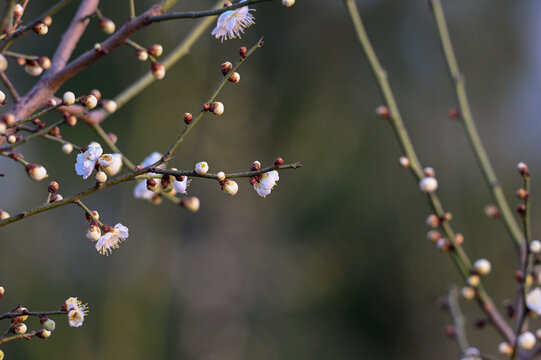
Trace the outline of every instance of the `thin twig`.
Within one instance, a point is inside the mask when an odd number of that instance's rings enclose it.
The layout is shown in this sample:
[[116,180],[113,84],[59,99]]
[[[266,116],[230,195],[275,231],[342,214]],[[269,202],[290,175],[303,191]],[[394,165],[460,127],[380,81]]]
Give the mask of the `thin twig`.
[[67,314],[67,311],[61,310],[54,310],[56,311],[36,312],[24,312],[26,313],[20,312],[8,312],[1,315],[0,316],[0,320],[7,319],[5,318],[10,318],[27,315],[30,316],[42,316],[62,314]]
[[469,346],[466,334],[465,323],[465,319],[458,302],[459,290],[457,286],[453,285],[450,289],[447,297],[449,306],[449,312],[452,319],[456,334],[456,339],[460,350],[463,355],[469,347]]
[[130,20],[134,18],[135,18],[136,14],[135,11],[135,7],[134,0],[129,0],[130,4]]
[[449,72],[455,85],[455,90],[460,110],[460,114],[471,145],[478,163],[493,197],[501,212],[503,221],[513,240],[518,251],[524,245],[525,241],[524,237],[507,201],[487,153],[482,143],[472,115],[466,91],[464,75],[460,72],[453,48],[443,11],[441,4],[439,0],[430,0],[431,7],[435,18],[444,54],[448,67]]
[[6,87],[12,96],[16,103],[18,100],[19,102],[20,96],[14,86],[5,73],[6,72],[0,71],[0,77]]
[[[424,176],[421,164],[415,151],[401,117],[389,83],[387,79],[387,73],[380,64],[376,54],[370,42],[354,0],[344,0],[351,17],[361,48],[367,57],[383,98],[390,111],[390,121],[402,149],[409,159],[411,164],[410,168],[412,173],[420,181]],[[514,332],[510,327],[496,308],[493,302],[481,284],[476,289],[477,295],[476,299],[483,310],[491,320],[495,327],[507,341],[514,342]],[[463,279],[466,281],[471,271],[471,263],[464,250],[461,245],[456,242],[453,229],[448,221],[442,221],[440,225],[446,237],[452,243],[452,250],[449,252]],[[443,218],[445,213],[442,205],[437,195],[433,193],[427,193],[430,206],[436,215],[441,219]]]

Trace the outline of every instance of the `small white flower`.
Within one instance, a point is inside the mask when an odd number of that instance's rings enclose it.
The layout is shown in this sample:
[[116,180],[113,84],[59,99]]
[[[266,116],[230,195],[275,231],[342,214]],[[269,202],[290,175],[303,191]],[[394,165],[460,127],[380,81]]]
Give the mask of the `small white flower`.
[[128,228],[124,226],[120,223],[117,223],[110,231],[106,233],[100,238],[96,244],[96,248],[100,254],[105,255],[109,255],[114,249],[118,248],[120,243],[128,238],[129,234],[128,232]]
[[153,153],[146,157],[138,166],[147,167],[151,165],[152,165],[161,159],[162,155],[158,152],[153,152]]
[[83,176],[83,179],[87,179],[91,175],[98,160],[102,154],[103,150],[98,143],[91,143],[86,151],[77,155],[77,163],[75,164],[76,174]]
[[113,176],[119,173],[123,165],[122,159],[122,155],[118,153],[113,153],[115,154],[107,154],[113,157],[112,162],[107,167],[103,168],[103,171],[109,176]]
[[244,33],[244,29],[249,27],[255,23],[254,16],[249,12],[253,9],[249,9],[247,5],[238,9],[226,11],[220,15],[217,21],[217,25],[211,33],[217,38],[221,38],[221,41],[229,39],[233,39],[237,37],[241,38],[241,33]]
[[436,191],[438,187],[438,183],[436,179],[433,177],[424,177],[419,183],[419,187],[421,191],[429,193]]
[[186,192],[187,188],[191,180],[189,181],[187,176],[184,176],[184,177],[183,181],[179,181],[175,179],[172,184],[174,189],[177,193],[184,194],[188,193]]
[[146,181],[141,181],[137,183],[137,184],[134,188],[133,194],[135,198],[140,199],[150,200],[154,194],[155,193],[149,190],[148,190],[146,185]]
[[262,174],[260,179],[253,185],[254,189],[258,194],[260,196],[265,198],[266,196],[270,194],[273,187],[277,185],[276,183],[279,179],[278,171],[274,170],[269,172]]
[[77,309],[70,310],[68,314],[68,321],[70,326],[73,327],[79,327],[83,325],[84,318],[85,314],[84,313],[81,309],[77,308]]
[[526,297],[526,303],[528,308],[532,311],[540,315],[541,315],[541,289],[538,287],[531,291],[530,291]]
[[108,167],[113,164],[114,158],[112,154],[104,154],[99,157],[98,162],[99,165],[104,168]]
[[203,175],[207,173],[209,168],[208,163],[206,162],[198,162],[195,166],[194,171],[199,175]]

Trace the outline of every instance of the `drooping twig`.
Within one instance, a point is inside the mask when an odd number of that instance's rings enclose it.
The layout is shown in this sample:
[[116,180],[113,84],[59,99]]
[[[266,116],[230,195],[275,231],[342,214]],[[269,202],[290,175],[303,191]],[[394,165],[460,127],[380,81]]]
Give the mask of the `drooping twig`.
[[449,308],[449,312],[452,319],[456,335],[456,339],[460,350],[463,355],[469,347],[466,333],[465,324],[465,319],[458,302],[459,290],[457,286],[453,285],[450,289],[447,297]]
[[[419,180],[425,177],[420,162],[412,144],[401,117],[389,83],[387,79],[387,74],[381,65],[370,42],[358,11],[354,0],[344,0],[346,6],[351,17],[361,47],[368,59],[383,98],[390,111],[389,119],[402,149],[409,159],[411,164],[410,168],[414,176]],[[476,287],[477,295],[476,299],[483,310],[491,320],[492,323],[505,339],[510,342],[514,342],[514,332],[510,327],[496,308],[492,300],[486,292],[481,284]],[[440,225],[447,238],[451,243],[453,249],[449,252],[463,279],[466,281],[471,272],[471,263],[461,245],[455,241],[455,234],[451,226],[448,221],[444,221]],[[444,215],[444,211],[438,196],[432,192],[427,194],[430,205],[436,215],[441,219]]]
[[460,71],[454,52],[441,4],[439,0],[430,0],[431,7],[435,18],[443,50],[450,74],[455,86],[455,90],[460,110],[460,115],[463,121],[467,135],[486,182],[491,192],[493,197],[501,212],[503,220],[518,250],[521,246],[525,246],[525,239],[505,197],[503,190],[498,180],[487,153],[482,143],[472,115],[467,95],[465,84],[465,77]]

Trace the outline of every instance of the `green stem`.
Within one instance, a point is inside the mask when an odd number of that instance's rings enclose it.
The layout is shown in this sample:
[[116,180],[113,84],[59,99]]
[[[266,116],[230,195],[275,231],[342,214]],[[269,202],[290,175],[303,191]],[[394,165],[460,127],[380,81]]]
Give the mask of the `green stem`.
[[430,0],[430,2],[439,33],[440,39],[450,75],[455,85],[455,90],[464,126],[469,140],[474,152],[475,156],[494,199],[501,212],[503,221],[513,240],[517,249],[525,243],[525,239],[506,199],[502,188],[498,180],[487,153],[482,143],[472,115],[467,95],[465,84],[465,79],[458,66],[441,4],[439,0]]
[[0,77],[6,87],[16,102],[20,99],[20,97],[17,91],[12,83],[7,76],[4,71],[0,71]]
[[2,344],[11,341],[21,339],[30,339],[37,334],[36,333],[35,331],[30,331],[30,332],[23,334],[15,335],[7,337],[1,337],[0,340],[0,344]]
[[[174,142],[163,156],[162,159],[155,164],[156,166],[160,164],[169,160],[176,149],[180,145],[191,130],[191,129],[195,127],[206,111],[201,110],[191,123],[185,127]],[[263,38],[261,38],[252,48],[248,50],[244,58],[239,58],[238,62],[234,65],[230,71],[224,76],[207,101],[209,104],[214,101],[216,97],[219,93],[225,84],[228,80],[231,74],[238,69],[241,64],[252,54],[263,45]]]
[[135,11],[135,7],[134,0],[129,0],[130,6],[130,20],[134,18],[135,18],[136,14]]
[[103,223],[95,216],[94,215],[90,209],[79,199],[75,200],[72,202],[77,205],[83,209],[90,217],[93,220],[97,222],[100,226],[101,227],[103,227]]
[[[424,178],[422,167],[405,127],[403,122],[391,88],[387,78],[387,74],[381,65],[371,44],[363,24],[354,0],[344,0],[346,6],[351,17],[361,48],[367,57],[383,98],[391,112],[390,121],[402,149],[409,159],[411,164],[410,169],[418,181]],[[512,330],[495,307],[493,302],[481,284],[476,288],[477,294],[477,300],[481,307],[490,318],[495,326],[505,339],[511,342],[514,340],[514,334]],[[471,263],[462,246],[455,241],[455,234],[448,221],[443,221],[440,225],[446,237],[453,245],[453,249],[449,252],[464,281],[466,281],[471,272]],[[441,202],[435,193],[426,193],[431,207],[435,214],[441,219],[445,213]]]

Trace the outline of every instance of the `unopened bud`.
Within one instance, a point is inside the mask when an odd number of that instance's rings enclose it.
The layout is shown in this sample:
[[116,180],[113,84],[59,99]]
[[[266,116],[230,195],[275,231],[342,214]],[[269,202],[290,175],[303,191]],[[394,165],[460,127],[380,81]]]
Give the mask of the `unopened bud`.
[[200,206],[200,202],[198,198],[196,197],[186,197],[181,200],[180,205],[188,210],[192,212],[196,212],[199,210]]
[[508,356],[512,355],[513,351],[513,346],[507,342],[501,342],[498,346],[498,352],[503,355]]
[[427,193],[431,193],[437,190],[438,186],[438,183],[436,179],[432,177],[425,177],[419,182],[419,186],[420,190]]
[[478,259],[473,265],[473,269],[477,274],[481,276],[485,276],[489,274],[491,270],[491,264],[488,260],[484,259]]
[[452,245],[447,239],[442,237],[443,238],[438,239],[436,243],[437,248],[441,251],[443,252],[447,252],[451,250],[452,249]]
[[521,175],[526,176],[530,176],[528,166],[523,162],[519,162],[517,166],[517,169]]
[[533,333],[529,332],[524,332],[518,336],[518,342],[517,342],[520,348],[527,350],[529,350],[533,348],[536,342],[536,339]]
[[231,70],[233,66],[231,62],[227,61],[223,63],[220,68],[221,72],[224,76]]
[[66,105],[71,105],[75,103],[76,98],[74,93],[70,91],[63,93],[63,103]]
[[6,211],[0,209],[0,220],[2,220],[6,219],[10,217],[10,214]]
[[100,100],[102,96],[101,92],[97,89],[94,89],[90,91],[90,95],[93,95],[98,101]]
[[442,238],[442,234],[439,231],[435,230],[431,230],[427,232],[427,239],[431,242],[435,244],[436,244],[439,239]]
[[24,307],[18,307],[15,311],[15,313],[21,313],[24,315],[13,317],[12,320],[14,322],[22,322],[27,320],[28,316],[28,309]]
[[5,291],[5,288],[2,286],[0,286],[0,298],[4,295]]
[[62,151],[66,154],[70,154],[73,150],[73,145],[70,143],[66,143],[62,145]]
[[470,286],[474,287],[476,287],[478,286],[480,282],[480,278],[479,276],[474,274],[475,275],[471,275],[467,278],[467,282]]
[[8,65],[7,58],[6,60],[5,56],[0,54],[0,71],[5,71],[7,69]]
[[158,80],[160,80],[164,78],[166,73],[165,67],[160,63],[158,62],[153,62],[151,68],[152,73],[154,77]]
[[43,56],[38,59],[38,64],[45,70],[50,68],[51,66],[51,61],[48,57],[44,56]]
[[89,240],[94,241],[98,241],[101,236],[101,230],[99,226],[92,224],[94,225],[90,225],[89,229],[87,231],[86,236]]
[[71,116],[67,116],[69,117],[65,118],[65,122],[68,126],[73,127],[77,124],[77,118],[73,115]]
[[194,169],[195,173],[196,173],[199,175],[203,175],[207,173],[209,168],[208,163],[206,162],[199,162],[195,165]]
[[98,102],[98,100],[95,95],[90,94],[86,96],[83,96],[80,101],[82,105],[83,105],[89,109],[92,109],[96,107]]
[[6,98],[6,96],[4,92],[0,91],[0,103],[4,101]]
[[379,117],[383,118],[388,119],[391,117],[391,113],[388,107],[381,105],[376,108],[376,115]]
[[36,336],[40,337],[38,338],[46,339],[50,337],[52,332],[46,329],[42,329],[36,333]]
[[115,32],[116,27],[114,22],[107,18],[103,17],[99,20],[99,24],[103,31],[107,34],[111,34]]
[[29,75],[34,76],[39,76],[43,72],[43,68],[41,67],[37,61],[29,60],[31,61],[27,61],[25,66],[25,70]]
[[467,300],[470,300],[474,298],[476,293],[474,289],[472,287],[468,286],[464,287],[463,287],[461,291],[462,296]]
[[27,331],[27,326],[23,323],[18,323],[12,327],[12,331],[16,334],[18,335],[25,334]]
[[136,52],[136,57],[137,55],[138,60],[142,61],[146,61],[148,59],[148,55],[147,51],[142,49],[138,49]]
[[517,206],[516,210],[518,214],[524,217],[526,214],[526,206],[523,204],[521,204]]
[[8,114],[4,114],[2,117],[3,122],[5,123],[7,127],[12,127],[15,123],[15,118],[13,114],[11,113],[6,113]]
[[155,57],[157,57],[161,56],[163,52],[163,48],[162,45],[158,44],[154,44],[147,49],[147,52],[151,55]]
[[9,144],[13,144],[17,141],[17,137],[14,135],[12,134],[7,137],[7,141]]
[[239,55],[241,59],[245,59],[247,55],[247,48],[244,46],[243,46],[239,48]]
[[33,31],[36,33],[40,35],[44,35],[47,34],[48,30],[48,26],[41,22],[38,22],[35,26],[34,24]]
[[231,180],[227,179],[229,180],[225,180],[223,187],[224,192],[225,192],[231,196],[236,195],[239,189],[238,185],[235,181]]
[[501,215],[501,213],[499,209],[496,205],[490,204],[489,204],[485,206],[483,210],[486,216],[489,218],[495,219],[500,217]]
[[251,170],[252,171],[257,171],[261,169],[261,163],[259,161],[255,161],[252,163]]
[[114,113],[117,109],[117,107],[118,107],[116,102],[112,100],[108,100],[107,98],[107,100],[103,100],[102,103],[103,108],[110,114]]
[[19,18],[23,15],[24,11],[24,10],[23,6],[19,4],[15,4],[13,7],[13,15],[15,18]]
[[55,321],[47,318],[42,324],[44,328],[45,329],[49,331],[54,331],[56,326]]
[[214,101],[210,105],[210,111],[214,113],[216,115],[222,115],[224,111],[224,107],[223,103]]
[[435,177],[435,170],[431,167],[425,167],[424,169],[423,167],[423,172],[426,177]]
[[184,121],[186,124],[187,125],[191,124],[191,123],[193,119],[193,115],[190,113],[185,113],[184,116]]
[[101,43],[95,43],[93,47],[94,51],[99,52],[103,51],[102,50],[102,47]]
[[238,72],[234,72],[229,76],[228,81],[234,83],[238,83],[240,80],[240,74]]
[[53,22],[53,20],[51,16],[45,16],[42,20],[43,23],[48,26],[51,26]]
[[169,175],[163,175],[163,176],[160,182],[161,187],[163,192],[168,193],[172,192],[173,190],[173,184],[171,180],[171,176]]
[[146,184],[147,189],[150,191],[154,192],[158,191],[159,187],[158,182],[154,179],[147,179]]
[[401,156],[399,159],[399,165],[404,168],[408,168],[410,165],[410,161],[408,157],[406,156]]
[[37,181],[43,180],[44,178],[48,177],[47,171],[46,170],[43,166],[35,164],[29,164],[27,165],[26,166],[26,170],[29,177],[34,180]]
[[223,172],[221,171],[216,174],[216,179],[219,181],[224,181],[226,178],[226,174]]
[[519,199],[524,200],[528,199],[529,195],[527,191],[525,189],[521,188],[517,190],[515,194]]
[[279,157],[277,157],[274,162],[274,165],[273,165],[275,169],[277,169],[284,164],[284,162],[283,158]]
[[51,181],[48,186],[48,192],[51,193],[56,193],[59,189],[59,184],[55,181]]
[[462,234],[458,233],[456,233],[454,239],[456,244],[458,245],[462,245],[464,242],[464,236]]
[[537,254],[541,252],[541,242],[538,240],[532,240],[529,248],[531,253]]
[[107,181],[107,175],[102,171],[98,171],[95,176],[95,180],[99,183],[103,183]]

